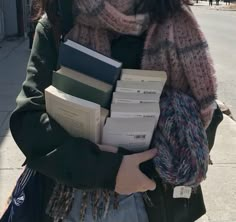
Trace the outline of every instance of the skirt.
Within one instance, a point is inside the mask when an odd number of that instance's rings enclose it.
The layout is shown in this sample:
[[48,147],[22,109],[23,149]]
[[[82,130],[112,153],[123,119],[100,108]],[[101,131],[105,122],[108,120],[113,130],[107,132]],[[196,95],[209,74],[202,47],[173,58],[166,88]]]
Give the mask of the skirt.
[[[86,209],[85,217],[83,222],[148,222],[148,218],[143,199],[141,193],[134,193],[136,194],[128,195],[129,196],[124,195],[120,195],[119,198],[119,207],[118,209],[114,209],[112,204],[111,203],[108,212],[105,217],[102,216],[95,220],[92,213],[92,206],[91,202],[88,202],[87,211]],[[82,222],[80,219],[80,209],[82,196],[82,192],[81,191],[77,191],[75,195],[75,198],[73,204],[72,209],[68,216],[62,221],[64,222]]]

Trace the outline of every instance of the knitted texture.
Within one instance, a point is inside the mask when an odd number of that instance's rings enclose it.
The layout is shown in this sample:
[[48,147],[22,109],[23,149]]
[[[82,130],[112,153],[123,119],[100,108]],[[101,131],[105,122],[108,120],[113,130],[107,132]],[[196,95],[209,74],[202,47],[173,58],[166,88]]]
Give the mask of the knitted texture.
[[167,89],[163,94],[160,101],[160,115],[157,127],[153,137],[152,147],[156,147],[158,151],[157,155],[154,159],[156,169],[164,183],[175,185],[197,186],[205,178],[208,167],[209,153],[208,145],[206,133],[200,118],[199,108],[195,100],[191,97],[179,91]]
[[144,48],[142,63],[142,69],[157,70],[162,70],[166,71],[168,76],[167,85],[193,96],[196,100],[201,109],[201,118],[205,127],[209,124],[213,114],[212,104],[216,97],[216,85],[215,72],[212,61],[210,56],[207,42],[193,14],[188,6],[183,4],[181,11],[161,24],[150,24],[148,15],[144,14],[135,14],[141,0],[111,0],[107,1],[103,0],[96,1],[92,0],[74,0],[75,26],[68,35],[69,38],[94,49],[109,56],[111,53],[111,41],[116,38],[121,34],[140,35],[143,31],[147,30],[147,35]]

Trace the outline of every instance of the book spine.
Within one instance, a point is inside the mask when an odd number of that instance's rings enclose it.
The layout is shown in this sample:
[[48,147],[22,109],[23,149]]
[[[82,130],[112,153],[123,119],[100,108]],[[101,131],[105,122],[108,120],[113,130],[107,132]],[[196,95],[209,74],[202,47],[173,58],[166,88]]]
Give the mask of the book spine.
[[113,67],[113,66],[109,64],[86,54],[70,47],[64,44],[62,44],[60,48],[59,56],[59,60],[60,64],[64,66],[83,73],[87,75],[107,83],[110,84],[114,85],[119,77],[121,72],[121,67],[119,68]]
[[119,85],[116,89],[116,92],[120,92],[131,93],[136,93],[151,94],[159,94],[161,93],[160,90],[148,89],[141,89],[131,88],[119,87]]
[[146,100],[130,99],[125,99],[113,98],[113,102],[114,104],[121,103],[127,103],[131,104],[130,103],[134,104],[147,103],[158,103],[158,101],[156,100]]
[[122,75],[121,80],[126,81],[133,81],[148,82],[163,82],[164,80],[162,78],[152,77],[139,76],[127,75]]
[[66,76],[54,72],[53,75],[52,85],[63,92],[76,97],[90,101],[98,104],[105,108],[109,106],[111,100],[112,92],[113,91],[105,92],[101,91],[95,88],[89,86],[78,81],[72,79]]
[[159,115],[155,112],[142,113],[136,112],[120,112],[112,111],[111,113],[111,117],[114,118],[140,118],[149,117],[153,117],[157,119]]
[[143,151],[149,148],[151,142],[152,132],[148,132],[136,131],[129,132],[125,131],[125,128],[123,131],[122,129],[120,133],[114,133],[110,131],[108,132],[105,128],[104,131],[102,139],[102,143],[105,144],[109,144],[111,145],[123,147],[131,151],[137,152],[139,151]]

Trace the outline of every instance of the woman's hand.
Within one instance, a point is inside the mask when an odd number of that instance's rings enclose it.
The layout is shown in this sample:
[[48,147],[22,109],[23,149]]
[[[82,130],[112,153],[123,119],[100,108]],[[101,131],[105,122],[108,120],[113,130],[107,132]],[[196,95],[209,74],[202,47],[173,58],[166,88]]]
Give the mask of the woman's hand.
[[105,152],[109,152],[116,153],[118,152],[118,148],[110,145],[108,145],[96,144],[98,145],[100,150]]
[[156,183],[141,172],[139,166],[141,163],[151,159],[155,157],[157,153],[157,149],[153,149],[141,153],[124,156],[119,170],[117,175],[115,191],[120,194],[127,195],[138,192],[144,192],[148,190],[155,190],[156,186]]

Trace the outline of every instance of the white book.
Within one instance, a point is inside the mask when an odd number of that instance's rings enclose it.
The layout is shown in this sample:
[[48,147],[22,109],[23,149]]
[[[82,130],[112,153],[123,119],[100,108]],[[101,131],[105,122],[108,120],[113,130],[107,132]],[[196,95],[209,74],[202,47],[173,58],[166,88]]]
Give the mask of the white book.
[[148,81],[146,82],[152,81],[150,82],[155,81],[166,82],[167,78],[167,75],[165,71],[147,70],[128,69],[127,69],[123,69],[122,71],[121,80],[128,81]]
[[99,143],[101,138],[101,108],[98,104],[78,98],[65,93],[59,90],[52,86],[50,86],[45,90],[46,108],[49,115],[54,119],[71,135],[75,137],[82,137],[90,140],[95,143]]
[[116,92],[113,93],[113,98],[112,103],[116,104],[117,103],[159,103],[160,97],[158,94],[150,94],[134,93]]
[[135,118],[152,117],[156,119],[156,122],[158,119],[160,114],[160,110],[159,103],[143,103],[137,104],[119,103],[117,104],[112,104],[111,107],[111,117],[114,118]]
[[149,148],[155,126],[155,118],[132,118],[128,119],[120,118],[108,118],[104,127],[103,130],[102,144],[104,144],[122,147],[136,152],[141,151],[143,151]]
[[161,95],[165,82],[148,82],[130,81],[121,81],[120,79],[117,83],[116,92],[136,93],[151,94],[157,94]]

